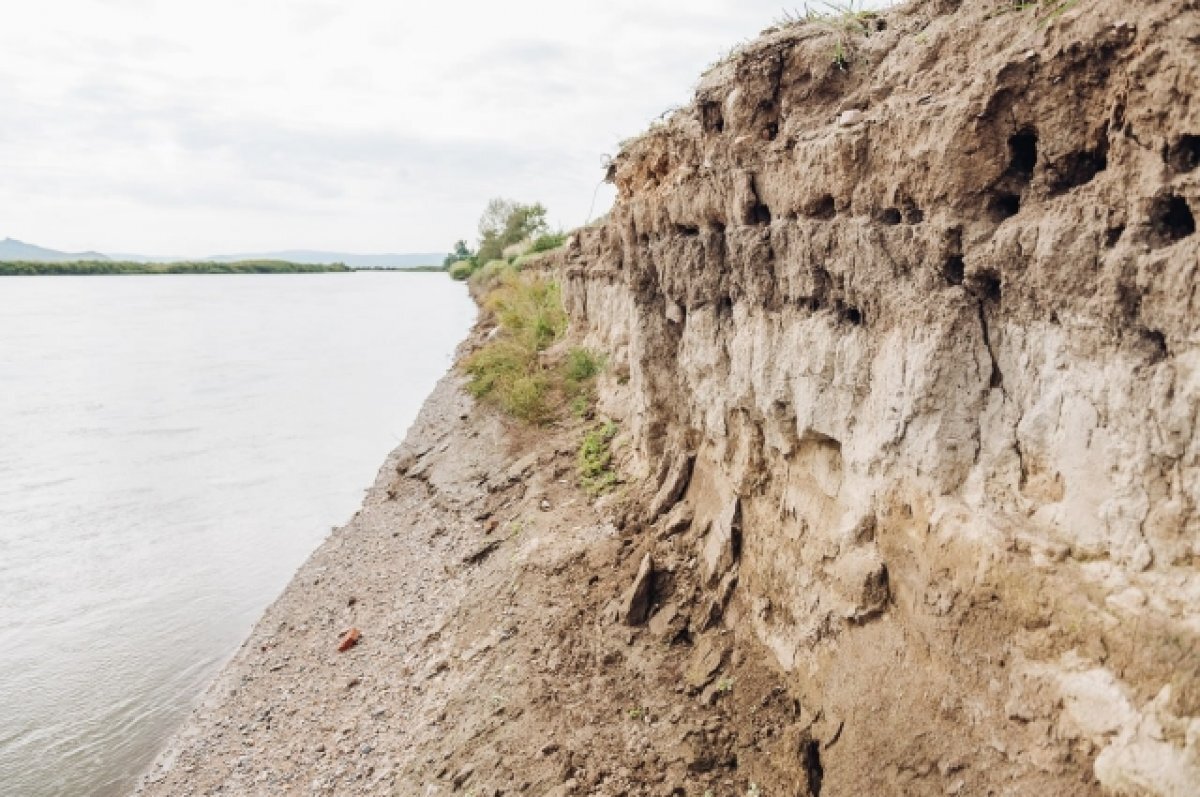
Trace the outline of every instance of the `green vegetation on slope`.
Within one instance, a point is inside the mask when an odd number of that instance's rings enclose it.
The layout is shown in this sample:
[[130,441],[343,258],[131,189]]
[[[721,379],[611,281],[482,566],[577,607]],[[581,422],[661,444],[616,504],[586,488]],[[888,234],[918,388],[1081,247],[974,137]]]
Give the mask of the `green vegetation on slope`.
[[527,257],[557,248],[566,242],[566,233],[549,233],[546,219],[547,209],[539,203],[525,204],[502,198],[490,200],[479,222],[479,243],[477,251],[472,251],[464,240],[457,241],[452,252],[445,257],[444,265],[453,279],[464,280],[481,271],[490,268],[489,273],[482,278],[493,283],[500,270],[500,264],[507,264],[519,271]]
[[577,454],[577,466],[582,486],[590,495],[599,495],[611,489],[619,480],[613,466],[612,442],[618,431],[618,427],[613,421],[607,421],[595,427],[584,436]]
[[484,308],[495,317],[499,328],[489,341],[465,360],[463,367],[470,378],[468,389],[474,396],[494,404],[511,416],[532,423],[546,423],[562,415],[567,407],[580,416],[590,412],[595,378],[602,368],[602,358],[582,348],[556,353],[549,351],[566,333],[567,321],[558,285],[544,278],[505,270],[483,300]]
[[269,260],[253,260],[224,263],[204,261],[160,263],[150,263],[111,261],[40,262],[24,261],[0,262],[0,276],[45,275],[123,275],[146,274],[267,274],[333,272],[347,272],[351,270],[343,264],[306,264]]

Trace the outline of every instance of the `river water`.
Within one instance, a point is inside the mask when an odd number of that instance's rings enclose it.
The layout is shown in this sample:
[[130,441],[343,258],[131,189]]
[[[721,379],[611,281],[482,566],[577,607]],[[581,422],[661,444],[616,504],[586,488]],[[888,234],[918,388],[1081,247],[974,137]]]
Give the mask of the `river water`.
[[209,681],[313,548],[353,513],[388,452],[397,445],[476,314],[463,288],[442,274],[361,273],[342,274],[0,278],[0,796],[9,797],[103,797],[126,794]]

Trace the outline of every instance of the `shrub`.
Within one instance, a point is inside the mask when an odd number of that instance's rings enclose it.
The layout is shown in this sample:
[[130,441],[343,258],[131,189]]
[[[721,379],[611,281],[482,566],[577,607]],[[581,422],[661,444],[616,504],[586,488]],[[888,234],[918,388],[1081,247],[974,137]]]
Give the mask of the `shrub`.
[[571,414],[580,419],[585,418],[590,416],[593,410],[593,397],[587,393],[582,393],[571,400],[569,407]]
[[593,495],[599,495],[611,489],[617,483],[617,476],[612,467],[612,455],[611,444],[619,429],[614,422],[608,421],[590,430],[583,438],[577,456],[578,471],[581,483],[585,490]]
[[480,287],[489,289],[500,283],[506,274],[516,271],[507,261],[497,259],[490,261],[475,271],[471,276],[472,283]]
[[475,397],[490,401],[512,416],[530,422],[539,423],[548,419],[553,412],[549,401],[550,379],[540,368],[537,356],[516,341],[501,339],[488,344],[469,357],[464,366],[470,377],[468,389]]
[[564,396],[569,402],[571,413],[577,417],[587,417],[591,415],[595,401],[594,379],[604,367],[604,357],[584,348],[575,347],[568,352],[560,367]]
[[514,272],[502,276],[499,286],[488,295],[484,305],[494,313],[502,329],[533,353],[543,351],[565,333],[567,325],[567,317],[562,305],[560,289],[557,283],[540,278],[522,278]]
[[502,389],[530,371],[529,352],[514,341],[501,339],[492,342],[476,351],[465,361],[465,368],[472,378],[468,386],[470,392],[477,397],[485,397],[498,389]]
[[542,235],[535,239],[528,251],[530,253],[539,253],[552,250],[558,248],[564,244],[567,238],[566,233],[553,233]]
[[528,374],[517,377],[506,389],[497,394],[502,409],[517,418],[536,423],[548,420],[553,412],[549,402],[550,381],[544,374]]
[[557,284],[538,278],[521,278],[502,261],[495,267],[497,286],[486,296],[485,307],[494,314],[500,324],[500,335],[467,358],[464,368],[470,378],[467,389],[478,398],[489,400],[511,415],[526,421],[540,423],[552,417],[556,407],[555,395],[561,393],[560,378],[542,362],[541,353],[565,333],[567,321]]
[[468,260],[460,260],[451,264],[448,270],[451,277],[456,280],[466,280],[471,276],[474,270],[474,264]]
[[565,376],[569,381],[582,382],[596,376],[602,369],[604,364],[603,357],[594,353],[587,349],[577,347],[571,349],[568,353],[564,369]]
[[572,348],[564,356],[552,358],[543,353],[566,334],[568,320],[564,310],[558,285],[541,277],[521,274],[503,261],[493,261],[473,276],[471,281],[489,289],[482,304],[497,320],[499,329],[492,339],[464,361],[463,368],[469,377],[468,390],[477,398],[488,401],[514,417],[530,422],[544,423],[558,416],[567,405],[579,416],[589,415],[593,404],[594,378],[604,367],[604,357],[583,348]]

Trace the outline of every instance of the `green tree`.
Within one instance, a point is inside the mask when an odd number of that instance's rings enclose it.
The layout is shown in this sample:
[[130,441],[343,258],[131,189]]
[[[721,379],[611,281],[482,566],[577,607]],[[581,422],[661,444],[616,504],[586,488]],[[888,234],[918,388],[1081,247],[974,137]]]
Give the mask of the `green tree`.
[[446,256],[443,263],[443,268],[449,268],[453,263],[466,260],[471,260],[474,256],[464,240],[460,240],[455,243],[453,251]]
[[539,203],[525,204],[502,198],[493,198],[488,204],[479,222],[480,243],[475,261],[482,263],[501,258],[505,248],[546,231],[548,227],[546,220],[547,209]]

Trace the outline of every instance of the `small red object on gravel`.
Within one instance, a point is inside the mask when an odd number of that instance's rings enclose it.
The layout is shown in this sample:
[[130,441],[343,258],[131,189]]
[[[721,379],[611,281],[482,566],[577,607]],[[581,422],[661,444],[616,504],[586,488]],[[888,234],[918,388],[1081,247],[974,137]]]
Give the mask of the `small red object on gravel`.
[[338,652],[345,652],[357,644],[361,637],[361,633],[357,628],[353,627],[344,633],[338,645]]

